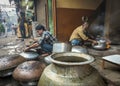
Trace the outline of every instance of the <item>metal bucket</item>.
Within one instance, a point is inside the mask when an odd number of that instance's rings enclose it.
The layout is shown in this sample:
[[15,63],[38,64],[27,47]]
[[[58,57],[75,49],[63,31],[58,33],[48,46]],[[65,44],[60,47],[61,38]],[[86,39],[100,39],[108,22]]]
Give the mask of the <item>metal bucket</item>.
[[92,47],[97,50],[106,50],[107,48],[107,42],[104,40],[100,40],[96,42],[99,44],[94,45],[93,43]]
[[73,46],[71,50],[71,52],[76,52],[88,54],[88,50],[86,48],[79,46]]
[[54,43],[53,46],[53,53],[58,53],[56,52],[60,53],[58,52],[64,52],[71,51],[71,47],[72,47],[69,43],[57,42],[59,43]]
[[70,52],[72,47],[70,44],[62,42],[58,42],[60,43],[54,43],[53,46],[53,52],[52,54],[44,58],[44,61],[48,64],[52,63],[50,57],[51,59],[51,55],[55,54],[54,53],[65,52]]

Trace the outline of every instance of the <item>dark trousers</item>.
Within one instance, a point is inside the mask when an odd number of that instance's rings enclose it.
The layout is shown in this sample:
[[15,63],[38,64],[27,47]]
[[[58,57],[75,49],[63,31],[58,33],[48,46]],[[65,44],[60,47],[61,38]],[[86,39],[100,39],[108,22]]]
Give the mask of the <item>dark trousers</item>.
[[48,44],[44,43],[42,43],[41,46],[42,50],[46,52],[51,53],[53,49],[53,45]]
[[24,26],[20,26],[20,30],[21,36],[22,38],[26,38],[26,31]]
[[80,45],[81,47],[84,43],[83,40],[78,39],[74,39],[70,41],[71,45],[74,46]]

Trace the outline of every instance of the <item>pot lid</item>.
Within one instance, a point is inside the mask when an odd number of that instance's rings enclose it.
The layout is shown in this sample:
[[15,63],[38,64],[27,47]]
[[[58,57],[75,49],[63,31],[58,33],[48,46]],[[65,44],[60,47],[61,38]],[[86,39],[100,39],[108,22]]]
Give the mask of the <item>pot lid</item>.
[[21,64],[15,69],[13,73],[13,77],[17,80],[22,81],[34,81],[39,79],[40,75],[41,75],[44,68],[46,67],[45,64],[38,61],[27,61]]
[[18,55],[2,55],[4,56],[0,56],[0,70],[4,70],[9,69],[15,67],[21,63],[25,61],[26,60],[22,57]]
[[19,54],[26,59],[35,59],[40,55],[35,52],[27,51],[29,52],[23,52]]

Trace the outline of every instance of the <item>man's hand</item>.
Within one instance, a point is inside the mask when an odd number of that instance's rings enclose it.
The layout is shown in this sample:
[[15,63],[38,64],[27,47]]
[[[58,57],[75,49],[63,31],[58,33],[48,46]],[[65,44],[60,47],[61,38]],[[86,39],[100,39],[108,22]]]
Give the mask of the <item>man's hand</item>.
[[33,44],[23,50],[26,51],[27,51],[33,48],[35,48],[39,46],[39,44],[37,43],[35,43]]
[[97,45],[99,43],[96,41],[94,39],[92,43],[95,45]]
[[29,47],[28,47],[23,50],[25,52],[26,52],[31,48]]

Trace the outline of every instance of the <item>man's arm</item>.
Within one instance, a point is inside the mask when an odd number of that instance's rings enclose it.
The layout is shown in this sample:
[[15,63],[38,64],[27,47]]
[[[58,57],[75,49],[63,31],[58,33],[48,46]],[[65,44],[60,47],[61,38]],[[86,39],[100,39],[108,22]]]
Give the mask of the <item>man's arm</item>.
[[93,40],[89,38],[87,40],[93,43],[93,44],[97,44],[97,41]]
[[26,51],[33,48],[38,47],[40,45],[37,43],[35,43],[31,45],[24,50],[25,51]]

